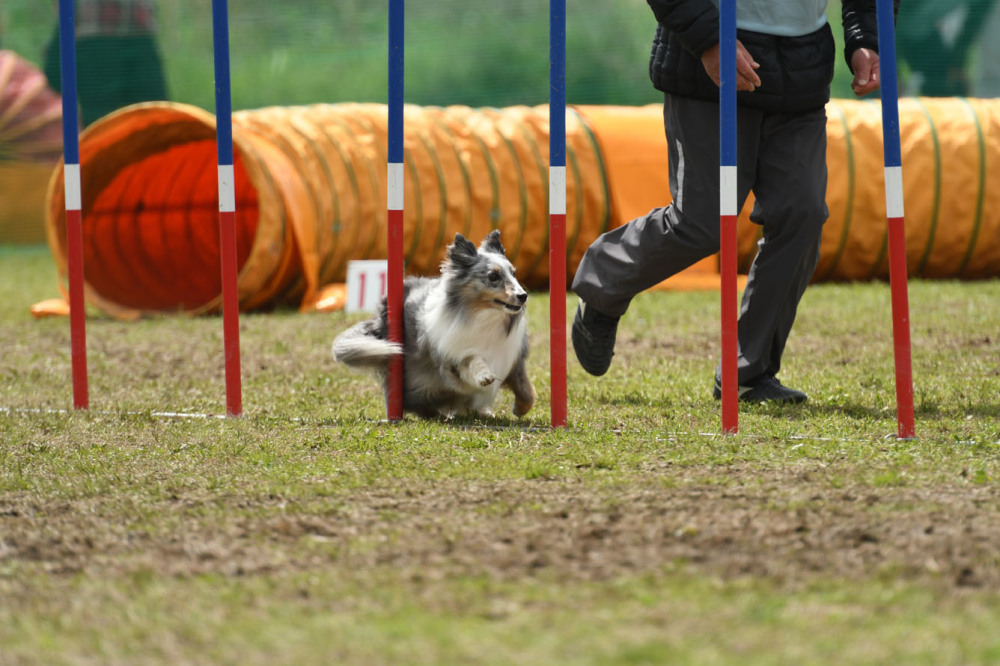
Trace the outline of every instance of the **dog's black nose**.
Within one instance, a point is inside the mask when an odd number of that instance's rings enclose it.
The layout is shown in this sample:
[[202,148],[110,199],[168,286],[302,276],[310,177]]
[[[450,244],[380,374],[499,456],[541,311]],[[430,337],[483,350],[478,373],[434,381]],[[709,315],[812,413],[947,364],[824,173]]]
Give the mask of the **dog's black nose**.
[[518,294],[517,294],[516,298],[521,304],[525,303],[528,297],[528,296],[527,292],[522,292]]

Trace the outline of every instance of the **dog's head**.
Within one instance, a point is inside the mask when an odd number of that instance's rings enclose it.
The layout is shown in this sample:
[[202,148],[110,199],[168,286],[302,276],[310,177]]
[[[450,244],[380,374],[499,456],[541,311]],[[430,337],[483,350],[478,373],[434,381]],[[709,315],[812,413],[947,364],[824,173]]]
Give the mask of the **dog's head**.
[[442,265],[442,274],[448,284],[449,299],[454,306],[473,310],[498,309],[512,315],[522,314],[528,295],[515,277],[515,269],[506,256],[498,230],[493,230],[478,247],[457,232],[454,241],[447,249],[446,259]]

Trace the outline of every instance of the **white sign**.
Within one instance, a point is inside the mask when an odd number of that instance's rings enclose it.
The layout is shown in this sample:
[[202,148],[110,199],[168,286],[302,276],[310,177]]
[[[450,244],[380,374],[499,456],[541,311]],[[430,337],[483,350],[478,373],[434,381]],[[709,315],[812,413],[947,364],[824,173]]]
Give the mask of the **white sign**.
[[346,282],[347,294],[345,305],[345,312],[349,313],[358,312],[375,312],[380,299],[386,294],[387,286],[387,260],[357,260],[348,262]]

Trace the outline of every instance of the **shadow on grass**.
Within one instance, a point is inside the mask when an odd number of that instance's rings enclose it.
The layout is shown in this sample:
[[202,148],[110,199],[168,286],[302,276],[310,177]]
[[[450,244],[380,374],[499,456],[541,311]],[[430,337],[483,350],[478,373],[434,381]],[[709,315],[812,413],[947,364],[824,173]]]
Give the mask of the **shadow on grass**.
[[469,414],[464,414],[448,418],[435,419],[434,421],[443,425],[464,429],[477,430],[475,429],[505,430],[509,429],[527,431],[542,431],[549,430],[550,426],[546,420],[538,415],[534,418],[520,418],[496,415],[490,416],[480,416]]
[[[480,429],[489,430],[498,430],[543,431],[551,429],[547,419],[539,413],[535,418],[518,418],[511,416],[456,415],[451,417],[426,418],[407,413],[401,420],[360,416],[356,417],[340,417],[317,419],[291,419],[298,425],[309,428],[341,428],[363,424],[369,426],[389,427],[417,424],[437,425],[472,430]],[[275,419],[283,422],[289,419]]]
[[[800,413],[810,416],[835,415],[861,419],[873,419],[884,418],[888,415],[894,415],[897,407],[895,401],[886,407],[879,407],[857,403],[822,403],[808,402],[799,406],[762,405],[757,408],[779,410],[782,415]],[[916,417],[927,418],[943,417],[941,418],[983,417],[1000,418],[1000,404],[980,403],[952,408],[944,408],[936,402],[924,402],[914,405],[914,413]]]
[[646,391],[636,391],[614,392],[606,391],[598,394],[596,397],[599,403],[603,405],[625,407],[643,407],[664,408],[669,406],[673,402],[669,393],[658,394],[652,394]]

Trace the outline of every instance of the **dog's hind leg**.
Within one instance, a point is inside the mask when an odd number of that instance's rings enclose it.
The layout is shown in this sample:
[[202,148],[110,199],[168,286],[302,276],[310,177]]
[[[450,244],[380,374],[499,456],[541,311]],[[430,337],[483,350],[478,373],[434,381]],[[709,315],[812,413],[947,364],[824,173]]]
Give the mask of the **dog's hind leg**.
[[526,366],[523,357],[516,364],[502,385],[513,392],[515,399],[513,412],[516,417],[521,417],[528,413],[532,407],[536,398],[536,392],[527,375]]
[[466,358],[457,366],[456,373],[462,381],[472,386],[479,387],[484,387],[493,383],[497,379],[486,362],[482,357],[473,355]]

